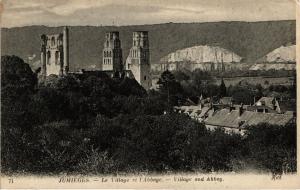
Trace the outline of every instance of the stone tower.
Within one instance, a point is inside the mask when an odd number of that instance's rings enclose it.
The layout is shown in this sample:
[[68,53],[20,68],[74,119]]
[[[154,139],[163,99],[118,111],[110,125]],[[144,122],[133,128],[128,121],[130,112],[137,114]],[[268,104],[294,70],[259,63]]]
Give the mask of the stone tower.
[[103,60],[101,66],[101,70],[105,71],[109,70],[112,71],[121,71],[123,66],[122,61],[122,52],[121,45],[119,37],[119,32],[115,31],[113,32],[107,32],[105,38],[103,53]]
[[137,82],[147,90],[149,90],[151,86],[150,64],[149,44],[148,35],[148,31],[135,31],[137,32],[133,32],[133,42],[132,47],[130,50],[129,55],[126,61],[126,70],[131,70]]
[[41,37],[41,57],[42,75],[44,76],[48,76],[52,74],[58,75],[60,76],[65,75],[68,73],[69,69],[69,38],[68,29],[66,26],[63,31],[63,33],[48,35],[43,34]]

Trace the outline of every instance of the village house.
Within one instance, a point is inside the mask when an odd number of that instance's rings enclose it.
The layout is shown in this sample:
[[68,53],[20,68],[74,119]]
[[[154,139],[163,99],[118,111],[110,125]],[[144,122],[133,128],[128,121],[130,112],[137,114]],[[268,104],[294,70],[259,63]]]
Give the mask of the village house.
[[272,125],[286,126],[286,125],[290,123],[295,122],[295,117],[291,114],[268,113],[264,112],[259,112],[249,111],[244,109],[243,106],[239,106],[241,107],[237,110],[226,109],[226,108],[217,111],[210,117],[206,118],[204,122],[205,122],[206,127],[213,130],[217,128],[221,128],[225,129],[225,132],[231,133],[231,132],[235,133],[239,133],[243,135],[247,129],[245,128],[248,126],[256,125],[262,123],[266,123]]
[[216,101],[211,98],[204,99],[201,95],[197,104],[190,100],[186,100],[185,104],[181,106],[175,106],[173,111],[180,113],[185,114],[197,121],[205,123],[207,128],[213,130],[217,128],[221,128],[225,129],[225,132],[232,133],[230,132],[244,134],[247,126],[256,125],[262,123],[266,123],[272,125],[279,125],[284,126],[291,122],[295,122],[295,105],[290,101],[286,101],[280,100],[280,101],[273,97],[262,97],[256,102],[252,105],[234,104],[233,97],[223,97]]
[[296,102],[293,100],[278,100],[274,97],[261,97],[260,99],[251,106],[249,106],[247,107],[247,111],[259,112],[268,113],[279,113],[283,114],[283,113],[287,114],[291,114],[295,116],[296,110]]

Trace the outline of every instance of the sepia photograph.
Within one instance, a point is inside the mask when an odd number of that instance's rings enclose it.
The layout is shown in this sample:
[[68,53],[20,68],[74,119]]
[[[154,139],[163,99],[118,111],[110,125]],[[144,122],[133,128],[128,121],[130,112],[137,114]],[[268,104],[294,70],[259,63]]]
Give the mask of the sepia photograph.
[[[300,2],[293,0],[129,0],[0,0],[1,29],[1,182],[5,188],[55,188],[70,187],[123,188],[171,188],[232,187],[252,187],[259,182],[260,188],[277,187],[276,183],[286,184],[281,188],[300,187],[293,179],[297,176],[297,55],[297,27],[296,16]],[[240,183],[232,179],[241,179]]]

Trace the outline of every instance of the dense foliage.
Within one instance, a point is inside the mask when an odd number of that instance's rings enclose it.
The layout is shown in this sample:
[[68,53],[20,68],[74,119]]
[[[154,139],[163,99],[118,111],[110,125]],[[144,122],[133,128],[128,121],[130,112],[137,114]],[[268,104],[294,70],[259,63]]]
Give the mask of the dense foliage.
[[[197,69],[191,72],[186,70],[173,72],[176,81],[179,82],[183,90],[181,92],[178,96],[185,97],[197,97],[201,96],[214,98],[219,99],[218,98],[226,96],[233,97],[234,103],[239,104],[243,103],[249,105],[254,103],[254,101],[264,96],[270,96],[274,97],[278,99],[286,99],[284,100],[296,99],[296,77],[295,72],[291,72],[287,71],[289,77],[293,78],[292,85],[277,85],[263,84],[265,85],[258,84],[254,85],[247,81],[248,80],[243,80],[234,85],[225,85],[224,80],[220,74],[221,80],[220,85],[217,85],[216,82],[218,75],[213,72],[208,72]],[[276,73],[286,73],[283,71],[267,71],[264,73],[270,73],[274,76],[276,76]],[[264,83],[268,83],[267,79]],[[234,73],[234,71],[231,72]]]
[[[112,79],[108,77],[84,76],[79,77],[73,76],[62,77],[50,76],[41,83],[37,84],[37,78],[24,61],[14,56],[3,56],[1,60],[1,158],[2,173],[36,173],[43,174],[72,173],[89,174],[131,172],[155,172],[198,171],[202,172],[221,171],[230,171],[241,172],[254,169],[264,172],[294,172],[296,168],[296,138],[294,125],[285,127],[271,126],[254,126],[245,137],[235,134],[227,134],[222,130],[211,131],[206,129],[204,125],[195,121],[184,115],[171,112],[170,108],[174,102],[166,99],[170,97],[179,98],[184,89],[171,73],[165,73],[161,78],[159,92],[151,91],[147,94],[133,79]],[[198,89],[202,88],[206,84],[200,83]],[[195,79],[202,81],[195,74]]]

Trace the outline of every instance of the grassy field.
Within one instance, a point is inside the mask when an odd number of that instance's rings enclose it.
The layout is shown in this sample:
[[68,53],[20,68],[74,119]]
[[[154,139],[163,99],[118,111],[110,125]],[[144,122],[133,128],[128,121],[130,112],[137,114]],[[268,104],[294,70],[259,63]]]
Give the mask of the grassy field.
[[[223,78],[225,85],[228,86],[232,85],[233,86],[239,84],[254,84],[252,85],[260,84],[264,87],[267,87],[271,85],[283,85],[288,86],[293,84],[293,77],[265,77],[262,76],[258,77],[241,77],[227,78]],[[219,85],[221,82],[221,78],[217,78],[216,80],[216,84]]]
[[[265,88],[269,87],[271,85],[281,85],[288,86],[292,85],[294,80],[292,79],[295,77],[265,77],[262,76],[258,77],[239,77],[227,78],[223,78],[224,82],[227,87],[231,85],[233,86],[238,84],[242,84],[245,85],[250,84],[255,85],[260,84]],[[152,86],[155,88],[157,85],[158,77],[160,76],[154,76],[152,79]],[[215,84],[220,85],[221,81],[221,78],[216,78],[215,83]]]

